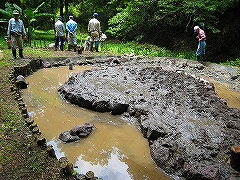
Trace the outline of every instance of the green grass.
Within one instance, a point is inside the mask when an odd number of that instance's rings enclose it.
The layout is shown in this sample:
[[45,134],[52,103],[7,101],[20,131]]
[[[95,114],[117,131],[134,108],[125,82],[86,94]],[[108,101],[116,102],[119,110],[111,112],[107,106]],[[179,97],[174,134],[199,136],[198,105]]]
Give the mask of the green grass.
[[231,66],[240,67],[240,58],[238,58],[236,59],[231,61],[227,60],[226,62],[222,63],[220,63],[227,66]]
[[108,42],[104,45],[102,45],[101,50],[101,51],[106,52],[111,52],[114,54],[133,54],[138,56],[155,57],[172,57],[179,58],[190,59],[194,60],[195,58],[195,52],[173,52],[163,47],[159,47],[154,45],[146,44],[141,44],[133,42],[123,43],[114,43]]
[[[186,51],[182,50],[178,51],[170,51],[163,47],[159,47],[155,45],[147,44],[140,44],[136,42],[118,43],[114,43],[107,40],[106,42],[100,43],[100,51],[105,54],[123,55],[126,54],[133,54],[137,56],[154,57],[164,57],[181,58],[186,59],[195,60],[195,51]],[[27,44],[24,44],[25,48],[24,49],[24,54],[31,54],[32,57],[40,57],[44,58],[50,56],[50,52],[47,51],[48,45],[55,42],[54,37],[54,31],[52,30],[47,31],[35,30],[32,35],[31,45]],[[11,52],[7,50],[7,44],[2,37],[0,40],[0,50],[3,49],[4,51],[4,58],[7,57],[7,58],[11,57]],[[228,60],[221,64],[229,66],[235,66],[240,67],[240,58],[233,60]],[[88,35],[87,33],[78,33],[77,36],[78,45],[83,45]],[[7,61],[3,62],[0,61],[0,67],[8,66],[9,64]],[[3,32],[1,35],[4,37]],[[82,43],[79,42],[82,41]]]

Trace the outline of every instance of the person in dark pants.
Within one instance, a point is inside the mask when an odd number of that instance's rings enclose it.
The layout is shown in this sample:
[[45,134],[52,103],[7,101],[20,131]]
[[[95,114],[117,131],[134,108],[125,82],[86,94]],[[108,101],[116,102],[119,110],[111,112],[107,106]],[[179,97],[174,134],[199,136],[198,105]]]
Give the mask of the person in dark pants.
[[59,46],[59,41],[61,44],[60,43],[60,48],[63,52],[64,44],[64,39],[65,31],[65,27],[62,21],[62,17],[60,16],[59,16],[57,21],[56,21],[54,26],[55,28],[55,50],[57,50]]
[[24,40],[27,40],[26,31],[22,20],[19,19],[19,12],[18,10],[14,10],[13,12],[14,18],[12,18],[9,20],[7,33],[8,37],[8,40],[11,41],[11,45],[12,51],[13,59],[16,59],[16,52],[17,46],[19,50],[19,54],[20,58],[24,58],[23,53],[23,49],[22,38],[23,36]]
[[199,26],[195,26],[194,28],[194,32],[198,33],[199,34],[195,37],[198,39],[198,47],[196,53],[196,55],[197,61],[201,61],[202,58],[202,61],[205,61],[206,51],[206,36],[204,30],[202,30]]

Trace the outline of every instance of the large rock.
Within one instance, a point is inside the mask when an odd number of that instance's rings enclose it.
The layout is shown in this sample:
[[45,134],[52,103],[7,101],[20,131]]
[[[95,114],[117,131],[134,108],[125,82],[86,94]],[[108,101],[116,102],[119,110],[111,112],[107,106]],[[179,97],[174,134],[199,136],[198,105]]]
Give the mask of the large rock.
[[105,112],[109,111],[113,114],[118,114],[123,113],[124,120],[131,122],[138,127],[149,141],[151,155],[156,164],[168,173],[175,174],[186,178],[227,179],[240,176],[224,159],[230,155],[230,146],[239,144],[240,140],[240,130],[239,126],[240,116],[240,110],[228,107],[226,103],[219,98],[216,93],[213,85],[206,80],[188,75],[181,71],[177,73],[171,68],[164,70],[160,67],[145,68],[133,67],[120,67],[108,68],[98,70],[86,71],[81,74],[76,74],[60,87],[58,91],[61,96],[70,102],[90,109]]
[[16,79],[16,82],[17,86],[21,89],[26,89],[28,85],[28,84],[25,79],[24,76],[20,75],[18,75]]
[[85,137],[89,135],[95,128],[96,127],[92,124],[88,122],[84,123],[86,124],[74,126],[70,131],[70,133],[72,136]]

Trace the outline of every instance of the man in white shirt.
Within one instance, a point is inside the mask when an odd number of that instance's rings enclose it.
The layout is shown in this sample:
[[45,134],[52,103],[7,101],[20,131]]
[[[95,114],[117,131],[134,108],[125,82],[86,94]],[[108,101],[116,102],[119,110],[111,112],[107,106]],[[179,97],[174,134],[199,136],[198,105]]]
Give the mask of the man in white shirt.
[[55,50],[57,50],[59,45],[59,41],[60,43],[61,41],[60,48],[63,52],[64,42],[64,37],[65,29],[64,25],[62,21],[62,17],[60,16],[59,15],[57,22],[55,24],[55,39],[56,37],[55,46]]
[[22,20],[19,19],[19,14],[18,10],[14,10],[13,12],[14,18],[11,18],[9,21],[8,28],[7,32],[8,38],[11,42],[11,46],[12,50],[13,59],[16,59],[16,52],[17,46],[19,50],[19,54],[20,58],[24,58],[23,53],[22,37],[23,35],[24,40],[27,40],[26,31]]
[[99,52],[98,48],[99,46],[99,41],[101,34],[100,22],[99,22],[97,18],[98,18],[98,13],[95,13],[94,12],[93,17],[89,22],[88,27],[88,33],[89,31],[91,45],[90,50],[93,51],[93,44],[95,44],[95,46],[96,52]]

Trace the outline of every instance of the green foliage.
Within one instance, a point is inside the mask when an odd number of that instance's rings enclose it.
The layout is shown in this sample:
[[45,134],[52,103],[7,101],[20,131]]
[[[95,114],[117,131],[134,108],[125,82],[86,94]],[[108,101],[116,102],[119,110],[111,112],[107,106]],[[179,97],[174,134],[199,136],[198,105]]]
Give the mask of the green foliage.
[[235,60],[228,60],[225,62],[221,63],[221,64],[229,66],[233,66],[238,67],[240,68],[240,58],[236,58]]
[[231,1],[220,0],[222,1],[214,0],[198,0],[194,1],[190,0],[167,0],[169,1],[164,0],[156,1],[150,0],[146,1],[142,0],[134,0],[136,1],[129,2],[126,8],[122,9],[119,9],[119,13],[118,13],[113,17],[109,20],[109,28],[108,32],[114,36],[119,37],[126,37],[130,33],[134,35],[137,34],[133,31],[141,30],[138,34],[146,35],[147,33],[142,32],[148,27],[148,29],[159,27],[158,31],[165,31],[170,28],[178,26],[181,27],[192,28],[195,23],[205,28],[210,29],[213,33],[219,32],[217,25],[219,21],[217,14],[222,14],[229,8],[234,6],[234,3]]
[[133,36],[138,36],[138,38],[141,38],[141,35],[146,26],[151,26],[152,22],[152,18],[155,11],[155,7],[157,6],[156,1],[150,1],[133,1],[128,3],[126,8],[124,9],[120,8],[119,10],[120,12],[118,13],[113,17],[109,20],[109,28],[107,32],[116,37],[125,37],[129,36],[130,33],[132,37]]
[[17,5],[13,3],[13,4],[6,2],[5,5],[5,9],[1,9],[0,7],[0,13],[4,14],[5,15],[5,19],[7,22],[9,18],[13,17],[12,12],[13,14],[13,10],[15,10],[15,9],[19,11],[20,15],[22,14],[22,9]]

